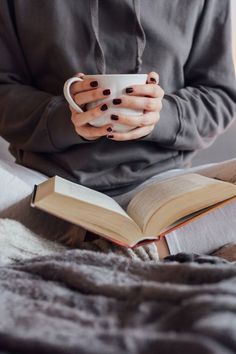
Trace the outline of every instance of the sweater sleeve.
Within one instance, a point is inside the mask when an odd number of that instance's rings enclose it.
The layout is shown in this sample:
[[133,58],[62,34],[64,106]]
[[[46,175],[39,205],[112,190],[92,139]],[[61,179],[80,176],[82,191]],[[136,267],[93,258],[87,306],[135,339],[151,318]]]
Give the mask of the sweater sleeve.
[[0,135],[17,148],[27,151],[42,152],[57,152],[65,149],[73,145],[83,143],[88,143],[89,141],[82,139],[75,131],[70,118],[70,111],[68,105],[63,96],[55,96],[48,92],[38,90],[33,84],[21,46],[17,36],[16,28],[14,22],[13,2],[5,0],[0,0],[0,99]]
[[214,142],[215,138],[227,128],[236,114],[236,84],[234,67],[232,58],[230,4],[229,0],[205,0],[204,6],[201,16],[197,25],[190,54],[188,59],[184,68],[185,82],[185,87],[164,96],[161,117],[154,129],[150,134],[143,138],[143,140],[156,142],[160,145],[177,150],[195,150],[207,147]]

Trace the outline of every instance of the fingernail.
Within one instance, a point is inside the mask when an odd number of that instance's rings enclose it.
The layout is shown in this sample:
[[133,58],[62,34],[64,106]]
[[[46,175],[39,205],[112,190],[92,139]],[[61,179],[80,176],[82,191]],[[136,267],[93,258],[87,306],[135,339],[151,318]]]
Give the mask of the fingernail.
[[92,81],[90,84],[91,87],[97,87],[98,85],[98,81]]
[[111,94],[111,93],[110,89],[106,89],[102,92],[104,93],[102,94],[107,96]]
[[113,104],[116,105],[121,104],[122,100],[120,99],[113,99]]
[[151,77],[150,80],[152,82],[156,83],[156,79]]
[[107,129],[108,132],[111,132],[112,130],[111,126],[110,128],[109,126]]
[[109,135],[108,134],[107,138],[111,139],[115,137],[113,135]]
[[132,93],[134,91],[132,87],[128,87],[130,88],[126,88],[126,93]]
[[107,104],[103,104],[100,108],[101,111],[104,111],[108,109],[108,108]]
[[111,117],[112,120],[118,120],[120,118],[116,115],[112,114]]

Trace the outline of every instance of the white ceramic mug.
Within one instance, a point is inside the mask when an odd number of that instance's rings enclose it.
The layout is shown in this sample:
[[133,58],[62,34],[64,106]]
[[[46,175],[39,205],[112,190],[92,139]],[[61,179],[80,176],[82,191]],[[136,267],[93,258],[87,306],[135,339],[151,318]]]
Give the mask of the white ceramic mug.
[[64,85],[64,95],[69,104],[74,108],[77,112],[82,113],[83,111],[75,102],[71,96],[70,89],[72,84],[78,81],[83,81],[83,79],[89,79],[94,81],[98,81],[98,85],[102,88],[111,90],[111,95],[101,100],[96,101],[87,104],[87,109],[92,108],[102,103],[106,103],[109,109],[100,117],[93,120],[89,122],[92,126],[99,127],[111,123],[116,131],[122,132],[134,129],[129,126],[120,124],[110,120],[111,114],[120,115],[118,114],[126,115],[130,115],[137,116],[143,114],[143,110],[137,110],[119,107],[120,106],[116,106],[111,102],[115,98],[119,98],[124,95],[126,95],[125,91],[127,87],[131,87],[135,85],[145,84],[147,80],[147,74],[106,74],[104,75],[87,75],[82,78],[77,77],[73,77],[67,80]]

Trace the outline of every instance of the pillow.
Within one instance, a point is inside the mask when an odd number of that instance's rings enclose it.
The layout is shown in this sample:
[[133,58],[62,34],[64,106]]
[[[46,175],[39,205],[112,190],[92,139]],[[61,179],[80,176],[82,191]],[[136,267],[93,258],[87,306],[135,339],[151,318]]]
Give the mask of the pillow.
[[33,188],[34,184],[37,184],[46,179],[47,177],[25,168],[17,165],[13,161],[12,165],[4,162],[0,160],[0,211],[5,209],[32,193]]
[[4,210],[13,204],[24,198],[28,195],[32,193],[33,188],[34,184],[37,184],[47,179],[47,176],[35,171],[16,164],[13,157],[8,150],[8,143],[4,139],[0,138],[0,211]]

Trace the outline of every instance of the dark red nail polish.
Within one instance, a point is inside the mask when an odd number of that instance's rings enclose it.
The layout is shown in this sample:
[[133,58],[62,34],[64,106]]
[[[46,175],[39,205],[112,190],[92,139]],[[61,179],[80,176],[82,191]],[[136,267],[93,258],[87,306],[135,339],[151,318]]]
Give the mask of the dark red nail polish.
[[109,135],[108,134],[107,138],[111,139],[115,137],[113,135]]
[[107,129],[108,132],[111,132],[112,130],[111,126],[110,128],[109,126]]
[[107,104],[103,104],[100,108],[101,111],[104,111],[108,109],[108,108]]
[[120,99],[113,99],[113,104],[116,105],[121,104],[122,100]]
[[111,116],[111,120],[118,120],[120,118],[116,115],[112,114]]
[[156,79],[151,77],[150,80],[151,82],[156,83]]
[[130,88],[126,88],[126,93],[132,93],[134,91],[132,87],[128,87]]
[[90,86],[94,88],[98,86],[98,82],[96,81],[92,81],[90,84]]
[[110,89],[106,89],[102,92],[104,93],[102,94],[107,96],[111,94],[111,93]]

